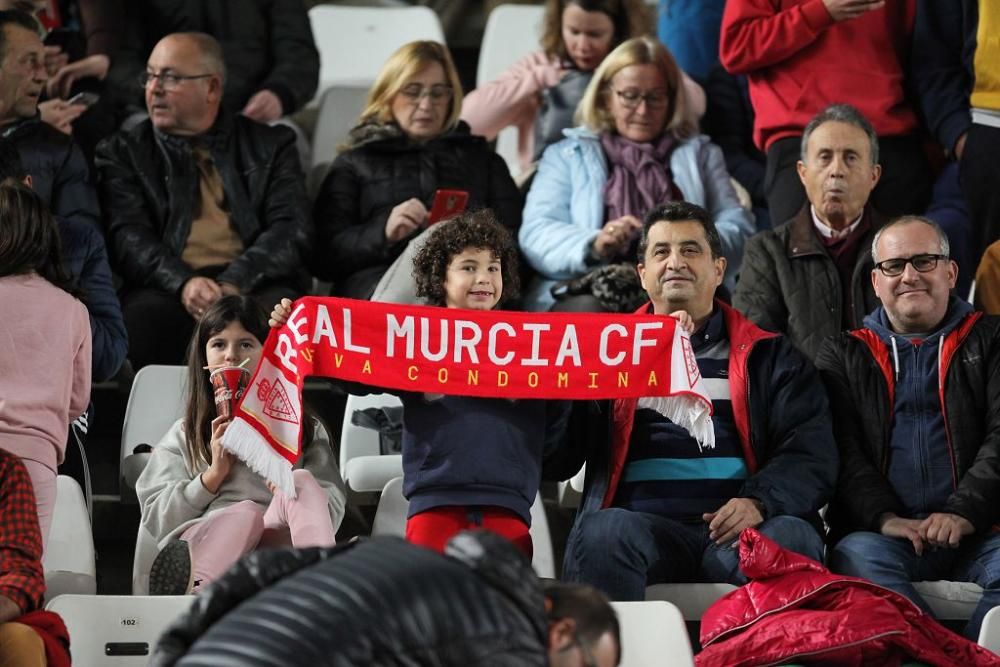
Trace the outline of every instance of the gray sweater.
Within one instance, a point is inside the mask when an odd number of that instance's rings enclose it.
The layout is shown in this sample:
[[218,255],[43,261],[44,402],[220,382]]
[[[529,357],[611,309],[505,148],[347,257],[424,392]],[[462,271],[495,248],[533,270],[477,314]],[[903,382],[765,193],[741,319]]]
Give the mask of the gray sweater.
[[[266,508],[273,498],[263,479],[238,460],[233,465],[229,475],[214,495],[202,485],[200,474],[208,468],[203,462],[193,462],[188,456],[183,433],[183,420],[178,420],[156,446],[136,484],[136,492],[142,509],[133,570],[133,594],[148,594],[148,571],[160,549],[208,514],[244,500],[251,500]],[[322,430],[318,430],[295,467],[308,470],[327,493],[330,516],[336,531],[344,515],[346,499],[345,486],[337,467],[329,441]]]

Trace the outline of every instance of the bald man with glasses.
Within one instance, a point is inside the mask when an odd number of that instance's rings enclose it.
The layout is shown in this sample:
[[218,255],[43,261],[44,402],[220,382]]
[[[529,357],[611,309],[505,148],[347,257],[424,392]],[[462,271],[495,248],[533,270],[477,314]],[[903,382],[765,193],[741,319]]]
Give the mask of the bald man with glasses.
[[223,102],[227,73],[220,44],[204,33],[176,33],[163,38],[153,50],[137,82],[143,88],[149,119],[100,143],[97,153],[101,197],[108,216],[108,238],[118,271],[124,279],[122,307],[130,342],[129,357],[135,370],[151,363],[180,364],[196,321],[211,304],[226,294],[250,294],[264,303],[300,296],[305,286],[302,268],[312,230],[294,132],[283,126],[270,126],[224,111]]
[[937,579],[974,582],[985,590],[964,634],[976,641],[985,612],[1000,603],[1000,535],[992,531],[1000,521],[1000,318],[982,315],[953,294],[958,268],[950,258],[948,238],[934,222],[922,217],[904,216],[883,227],[872,241],[872,285],[881,305],[864,320],[864,327],[829,341],[816,358],[830,397],[842,469],[834,498],[827,515],[831,528],[830,566],[835,572],[862,577],[903,594],[928,613],[932,612],[910,582]]

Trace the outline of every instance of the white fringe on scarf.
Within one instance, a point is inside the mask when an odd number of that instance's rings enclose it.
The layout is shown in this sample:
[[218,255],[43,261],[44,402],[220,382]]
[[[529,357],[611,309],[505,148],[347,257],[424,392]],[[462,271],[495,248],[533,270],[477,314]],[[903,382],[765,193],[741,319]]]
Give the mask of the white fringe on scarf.
[[296,497],[292,472],[292,466],[286,459],[279,455],[259,433],[242,418],[236,417],[228,426],[223,436],[222,446],[241,460],[252,470],[281,489],[290,498]]
[[715,435],[711,415],[711,406],[703,401],[692,396],[685,395],[663,396],[641,398],[643,407],[651,408],[674,423],[685,428],[697,442],[700,451],[715,448]]

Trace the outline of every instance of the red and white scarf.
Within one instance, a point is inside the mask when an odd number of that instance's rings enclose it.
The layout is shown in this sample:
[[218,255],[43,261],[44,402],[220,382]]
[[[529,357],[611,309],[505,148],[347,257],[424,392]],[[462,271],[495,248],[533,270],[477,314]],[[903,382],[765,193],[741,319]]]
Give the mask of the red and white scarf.
[[223,446],[247,463],[249,467],[290,494],[294,494],[291,470],[301,453],[302,383],[307,376],[330,377],[392,390],[513,399],[609,399],[629,397],[661,398],[649,406],[675,423],[686,428],[703,448],[713,447],[712,404],[704,388],[688,335],[673,318],[655,315],[571,314],[528,313],[508,311],[475,311],[381,303],[335,298],[304,297],[296,302],[287,323],[269,334],[253,379],[223,439]]

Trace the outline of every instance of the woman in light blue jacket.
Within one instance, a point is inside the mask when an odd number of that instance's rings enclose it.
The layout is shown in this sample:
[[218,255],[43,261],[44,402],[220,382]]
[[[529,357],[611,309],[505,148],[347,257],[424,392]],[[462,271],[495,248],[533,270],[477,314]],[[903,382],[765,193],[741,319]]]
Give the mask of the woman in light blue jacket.
[[[525,306],[531,310],[547,310],[555,303],[549,289],[558,281],[579,277],[606,263],[635,262],[634,245],[645,213],[658,204],[681,199],[703,206],[711,213],[721,235],[728,264],[725,283],[731,290],[742,256],[744,240],[755,232],[751,215],[742,208],[725,167],[722,151],[692,127],[684,112],[685,104],[680,72],[668,50],[652,37],[629,39],[608,55],[594,76],[576,113],[580,127],[564,131],[566,138],[548,148],[543,154],[527,197],[519,241],[526,258],[539,275],[526,291]],[[589,309],[578,305],[561,309],[572,310]]]

